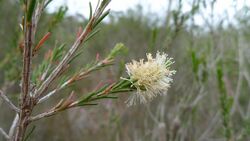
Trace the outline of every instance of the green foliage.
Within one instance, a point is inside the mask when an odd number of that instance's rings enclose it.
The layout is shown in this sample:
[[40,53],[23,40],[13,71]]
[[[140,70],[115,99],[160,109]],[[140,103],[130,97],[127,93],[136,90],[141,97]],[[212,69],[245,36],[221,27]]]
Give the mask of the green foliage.
[[114,96],[113,96],[109,94],[114,94],[124,92],[128,92],[133,91],[133,89],[136,89],[131,87],[132,83],[130,81],[126,80],[121,80],[113,84],[109,85],[107,84],[100,88],[100,89],[90,93],[83,97],[78,100],[78,106],[85,106],[87,104],[94,104],[91,102],[94,102],[98,100],[105,99],[115,99],[118,97]]
[[104,18],[108,15],[109,15],[110,11],[111,10],[107,10],[107,11],[103,13],[97,21],[95,21],[94,25],[93,23],[93,28],[94,28],[99,25]]
[[91,2],[89,2],[89,11],[90,9],[89,14],[89,20],[92,18],[93,14],[93,10]]
[[198,56],[197,51],[196,51],[192,49],[190,50],[191,54],[192,66],[192,70],[195,75],[195,78],[197,81],[206,82],[206,81],[208,77],[208,71],[206,57],[204,53],[202,55]]
[[[237,11],[235,21],[227,26],[225,23],[230,22],[223,18],[218,19],[224,22],[222,26],[217,25],[217,21],[210,23],[210,17],[203,17],[209,22],[201,26],[191,21],[195,14],[205,14],[202,8],[209,7],[210,1],[202,0],[193,1],[191,10],[184,12],[183,6],[185,1],[181,1],[173,1],[177,6],[170,9],[169,20],[159,17],[160,21],[165,21],[159,24],[156,18],[149,13],[144,14],[142,8],[138,6],[137,9],[131,9],[126,12],[111,12],[110,20],[101,24],[86,38],[86,48],[74,55],[69,63],[72,68],[58,79],[58,86],[62,85],[74,76],[89,71],[95,73],[71,87],[63,90],[50,101],[37,109],[42,110],[67,94],[73,89],[79,92],[76,97],[84,99],[90,96],[87,101],[82,102],[78,106],[99,105],[98,109],[81,108],[84,112],[76,112],[72,109],[73,114],[63,113],[42,123],[38,122],[39,127],[34,132],[34,136],[30,136],[30,140],[42,141],[47,140],[82,140],[82,136],[86,140],[95,140],[110,141],[111,135],[113,140],[141,140],[146,141],[161,140],[157,137],[163,137],[167,136],[167,140],[174,136],[175,140],[181,140],[190,141],[199,140],[203,133],[210,132],[203,140],[214,140],[222,137],[220,130],[222,126],[225,138],[232,139],[236,138],[242,141],[246,141],[250,139],[248,106],[249,102],[249,83],[248,79],[249,73],[249,40],[250,36],[249,7]],[[118,79],[125,70],[124,66],[129,59],[145,55],[145,50],[151,51],[164,50],[171,56],[175,58],[175,67],[178,72],[174,79],[174,84],[166,95],[148,105],[151,116],[145,109],[138,106],[131,108],[124,108],[124,97],[122,96],[115,102],[100,100],[104,98],[111,99],[117,97],[116,92],[128,91],[120,88],[131,83],[117,82],[113,91],[114,95],[105,96],[98,95],[106,90],[111,84],[104,85],[94,90],[99,82],[106,82],[115,75]],[[11,18],[20,16],[19,8],[11,1],[0,0],[1,35],[0,68],[0,87],[5,82],[13,81],[17,83],[9,91],[10,97],[14,97],[19,87],[22,62],[20,58],[19,44],[22,39],[18,25],[21,18]],[[32,65],[32,82],[39,86],[39,78],[48,67],[57,67],[57,61],[62,59],[63,50],[67,50],[67,45],[63,49],[59,47],[53,48],[55,39],[58,43],[72,43],[75,39],[75,31],[79,26],[86,25],[87,19],[82,21],[77,17],[65,17],[65,7],[53,14],[45,13],[41,20],[42,26],[38,28],[37,37],[42,37],[47,30],[53,31],[52,35],[41,50],[41,55],[48,49],[52,49],[52,57],[45,59],[39,54]],[[116,42],[122,42],[130,49],[123,58],[119,58],[120,66],[105,69],[101,72],[96,71],[115,62],[104,65],[100,62],[112,55],[112,48]],[[243,84],[240,88],[237,111],[230,116],[233,100],[238,82],[238,76],[241,71],[243,75]],[[13,115],[7,111],[4,104],[0,102],[0,124],[7,128]],[[243,46],[244,69],[239,68],[238,46]],[[119,116],[121,122],[117,124],[106,123],[111,113]],[[215,114],[220,110],[222,124],[212,124],[217,123]],[[101,54],[107,54],[106,58],[93,61],[97,53]],[[91,7],[90,18],[92,17],[95,9]],[[159,128],[159,123],[165,123],[163,127]],[[217,65],[219,60],[225,64]],[[54,136],[60,132],[61,136]],[[69,129],[77,132],[71,133]],[[89,91],[93,91],[92,97]],[[57,87],[54,83],[52,88]],[[217,94],[219,89],[219,100]],[[42,63],[37,66],[37,62]],[[135,126],[137,131],[133,130]]]
[[152,29],[151,38],[149,45],[149,49],[148,50],[149,52],[153,52],[156,45],[157,38],[158,32],[158,28],[156,27]]
[[228,95],[226,90],[225,85],[223,78],[223,70],[221,65],[220,63],[217,67],[217,77],[219,89],[220,95],[220,99],[221,111],[223,123],[224,128],[224,132],[225,136],[227,139],[229,141],[231,140],[232,134],[231,120],[230,120],[231,118],[230,114],[233,103],[233,98],[229,96]]
[[65,16],[67,11],[68,11],[68,8],[63,6],[62,5],[54,15],[52,20],[51,21],[49,28],[48,32],[49,31],[50,31],[59,23],[63,20]]
[[41,78],[43,74],[44,73],[49,70],[46,69],[48,69],[50,62],[48,60],[44,59],[42,63],[37,67],[36,68],[33,72],[32,75],[31,79],[33,83],[34,82],[36,85],[40,85],[41,79]]
[[86,42],[96,35],[96,34],[100,32],[100,29],[95,29],[97,30],[92,31],[90,35],[85,39]]
[[126,47],[125,46],[123,43],[117,43],[113,49],[112,49],[107,58],[109,59],[113,59],[117,56],[121,54],[126,54],[128,52],[128,48]]
[[193,70],[194,74],[195,72],[196,78],[197,80],[198,78],[198,73],[199,65],[200,63],[198,58],[197,57],[195,52],[193,51],[191,51],[191,55],[193,67],[192,66]]
[[54,64],[61,60],[63,56],[65,47],[66,44],[63,44],[59,46],[54,48],[53,50],[49,50],[45,56],[45,57],[39,66],[34,68],[32,75],[32,80],[35,84],[39,86],[42,80],[44,80],[48,73],[49,74],[51,71],[53,63]]
[[55,62],[61,60],[63,56],[65,47],[66,44],[63,44],[58,47],[55,47],[52,52],[52,54],[50,58],[52,58],[50,60],[51,62]]
[[29,4],[29,6],[27,16],[27,21],[30,22],[31,22],[33,13],[35,8],[36,2],[36,0],[31,0]]
[[246,119],[244,123],[244,125],[245,131],[247,135],[250,135],[250,119]]

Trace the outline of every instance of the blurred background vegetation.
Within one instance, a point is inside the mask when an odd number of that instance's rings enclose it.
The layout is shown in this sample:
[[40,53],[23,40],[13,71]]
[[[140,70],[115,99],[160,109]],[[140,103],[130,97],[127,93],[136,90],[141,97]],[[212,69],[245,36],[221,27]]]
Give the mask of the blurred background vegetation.
[[[103,58],[116,43],[121,42],[128,46],[128,51],[120,56],[113,67],[107,68],[72,86],[56,96],[50,101],[39,107],[36,111],[40,112],[49,107],[53,101],[58,101],[60,96],[68,94],[71,89],[75,90],[77,94],[81,95],[94,89],[98,84],[115,80],[125,75],[124,63],[133,59],[144,58],[146,52],[164,51],[175,60],[174,69],[178,70],[174,78],[174,83],[166,96],[159,97],[149,104],[126,107],[125,101],[128,95],[122,93],[117,101],[102,101],[99,106],[93,107],[77,108],[37,122],[31,126],[28,132],[34,129],[29,140],[44,141],[80,141],[84,140],[105,141],[217,141],[230,140],[245,141],[250,140],[250,14],[250,7],[245,6],[240,9],[234,10],[234,20],[228,20],[227,16],[213,20],[217,15],[213,11],[217,0],[190,0],[191,10],[183,12],[183,0],[173,1],[175,6],[169,5],[164,18],[153,14],[143,12],[143,7],[139,5],[124,12],[112,12],[107,21],[100,26],[101,31],[87,43],[80,57],[73,62],[74,67],[66,72],[72,74],[95,58],[97,53]],[[22,13],[18,2],[14,0],[0,0],[0,87],[8,92],[8,96],[17,104],[18,100],[21,66],[21,52],[19,46],[22,39],[19,24],[21,20]],[[44,58],[48,49],[53,49],[56,45],[65,43],[68,48],[75,38],[79,28],[86,24],[87,18],[79,16],[65,16],[68,8],[62,7],[56,12],[43,14],[38,32],[37,39],[41,39],[43,35],[50,31],[52,35],[42,49],[43,53],[35,57],[33,68],[35,69]],[[6,130],[10,125],[15,113],[10,112],[6,105],[0,99],[0,125]],[[203,17],[203,25],[196,25],[194,18],[197,14]],[[204,9],[210,10],[212,15],[204,13]],[[236,5],[238,0],[234,0]],[[1,141],[4,137],[0,136]]]

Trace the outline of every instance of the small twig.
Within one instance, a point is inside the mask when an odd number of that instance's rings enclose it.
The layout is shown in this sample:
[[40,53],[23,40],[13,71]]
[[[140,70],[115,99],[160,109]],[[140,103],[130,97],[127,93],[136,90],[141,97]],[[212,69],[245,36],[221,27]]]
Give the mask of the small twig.
[[55,78],[57,78],[60,73],[63,69],[70,61],[75,53],[79,48],[80,46],[91,33],[95,27],[95,26],[98,22],[99,18],[102,18],[101,15],[103,12],[103,11],[107,5],[110,1],[111,0],[107,0],[109,1],[106,1],[105,5],[100,5],[102,6],[97,5],[97,7],[99,7],[92,18],[90,20],[86,26],[84,30],[81,34],[75,41],[67,53],[63,58],[58,65],[50,74],[47,78],[36,91],[34,95],[35,98],[40,98],[44,92],[49,86]]
[[[237,84],[235,93],[234,98],[234,102],[232,106],[230,114],[231,114],[231,116],[238,110],[236,109],[240,109],[239,98],[241,94],[241,88],[243,83],[244,75],[244,71],[241,70],[244,70],[244,60],[242,46],[244,45],[239,44],[238,47],[238,57],[239,55],[238,60],[239,58],[238,62],[238,66],[239,72]],[[239,114],[243,117],[244,117],[244,114],[242,113]],[[240,41],[243,42],[245,41]]]
[[[64,105],[63,101],[61,101],[53,108],[47,112],[42,113],[35,116],[29,118],[29,121],[32,122],[43,118],[52,116],[59,112],[66,110],[64,109],[69,109],[75,107],[77,103],[78,102],[70,102],[68,103],[66,99],[66,104],[68,104],[64,106],[63,103]],[[70,97],[69,96],[68,100],[71,100],[73,92]],[[59,108],[58,106],[59,104]]]
[[51,64],[49,64],[47,68],[44,73],[43,73],[41,77],[41,81],[44,81],[51,67]]
[[19,116],[17,113],[12,123],[11,127],[9,131],[9,137],[12,138],[14,136],[15,130],[16,129],[19,118]]
[[92,67],[78,74],[80,75],[77,75],[77,78],[73,78],[73,77],[68,80],[65,82],[60,86],[49,92],[49,93],[42,97],[38,100],[38,104],[43,102],[47,100],[57,92],[68,86],[68,85],[74,83],[72,82],[78,81],[82,79],[90,73],[95,70],[97,70],[97,68],[103,65],[105,65],[104,59],[103,61],[101,61]]
[[57,92],[61,90],[69,84],[69,81],[67,81],[63,84],[58,88],[57,88],[50,92],[46,95],[43,97],[39,99],[38,104],[43,102],[47,100],[48,99]]
[[40,97],[42,94],[47,88],[51,83],[59,74],[64,67],[69,61],[73,55],[77,50],[82,42],[88,35],[91,31],[92,26],[94,19],[92,19],[87,26],[84,31],[80,36],[75,42],[72,46],[68,52],[64,57],[63,59],[59,64],[53,71],[49,76],[42,84],[38,90],[36,92],[34,96],[36,97]]
[[6,132],[1,128],[0,127],[0,132],[7,140],[10,139],[10,138]]
[[32,117],[31,116],[29,120],[31,121],[34,121],[47,117],[51,116],[57,113],[59,111],[55,110],[50,110],[52,111],[45,112]]
[[20,112],[20,109],[15,106],[4,93],[0,90],[0,97],[8,104],[11,109],[18,113]]
[[152,112],[149,106],[150,105],[146,105],[146,109],[148,114],[149,114],[149,116],[155,124],[159,124],[161,121],[160,122],[157,118]]
[[216,125],[217,127],[219,119],[220,117],[219,112],[218,110],[212,119],[209,123],[208,125],[209,125],[206,129],[201,135],[198,140],[199,141],[203,141],[204,140],[210,135],[211,131],[215,131],[214,127],[215,128]]

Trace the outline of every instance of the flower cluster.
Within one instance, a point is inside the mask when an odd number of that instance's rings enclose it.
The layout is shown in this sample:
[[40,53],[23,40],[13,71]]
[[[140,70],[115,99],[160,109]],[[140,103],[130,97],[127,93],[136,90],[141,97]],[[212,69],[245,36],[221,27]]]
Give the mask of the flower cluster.
[[172,58],[168,58],[167,55],[168,54],[157,52],[156,56],[157,57],[153,58],[151,53],[147,54],[147,62],[142,59],[138,61],[133,60],[131,63],[126,64],[126,66],[127,72],[130,78],[129,80],[131,81],[132,85],[133,86],[137,89],[137,93],[131,95],[127,101],[126,103],[130,106],[136,104],[137,102],[144,103],[151,101],[155,96],[165,94],[170,86],[170,82],[172,82],[172,78],[170,77],[177,71],[173,70],[170,70],[170,65],[173,64]]

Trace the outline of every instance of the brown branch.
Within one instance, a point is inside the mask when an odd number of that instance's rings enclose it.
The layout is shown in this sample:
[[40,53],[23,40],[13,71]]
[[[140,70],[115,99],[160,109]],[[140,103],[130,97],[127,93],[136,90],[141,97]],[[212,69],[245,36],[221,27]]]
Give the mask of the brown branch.
[[[63,109],[58,109],[54,108],[47,112],[38,115],[33,117],[31,116],[33,108],[37,103],[39,99],[49,86],[61,73],[68,64],[73,57],[74,53],[77,51],[81,44],[85,41],[92,31],[95,26],[104,18],[100,16],[105,8],[110,1],[111,0],[107,0],[102,2],[97,11],[94,15],[90,20],[85,28],[85,29],[75,41],[72,46],[63,58],[59,63],[59,64],[41,84],[41,86],[37,88],[33,95],[30,90],[31,84],[31,79],[30,81],[31,74],[32,52],[32,46],[34,39],[35,41],[35,36],[37,25],[43,9],[40,4],[44,5],[44,3],[36,3],[36,1],[32,1],[31,5],[32,11],[24,10],[26,16],[24,16],[25,21],[23,25],[24,27],[24,35],[25,37],[23,50],[23,64],[22,75],[21,90],[22,92],[20,98],[20,112],[16,128],[15,136],[13,137],[13,141],[22,141],[24,137],[27,128],[31,121],[37,120],[46,117],[51,116]],[[33,7],[32,3],[36,5],[36,12],[32,13],[32,20],[27,19],[27,12],[33,12]],[[70,104],[72,101],[68,101],[73,97],[69,97],[64,104]],[[24,6],[27,7],[28,5],[27,1],[25,1]],[[43,40],[42,42],[39,44],[43,44]],[[40,46],[36,47],[39,48]],[[105,16],[107,15],[102,15]]]
[[13,138],[14,141],[22,141],[24,137],[27,127],[29,123],[28,121],[28,117],[30,116],[33,109],[34,103],[34,101],[31,96],[30,91],[30,87],[31,83],[30,78],[31,74],[32,48],[33,34],[34,36],[32,25],[32,21],[30,22],[26,21],[25,32],[25,43],[23,55],[23,62],[22,79],[21,88],[22,92],[20,96],[20,106],[21,108],[20,117],[17,124],[17,129],[14,137]]
[[42,94],[48,87],[55,78],[59,75],[61,71],[68,63],[81,44],[84,40],[89,35],[92,30],[92,27],[94,19],[93,17],[86,27],[84,31],[80,36],[74,43],[68,52],[64,57],[63,59],[59,64],[53,71],[40,87],[37,91],[36,91],[34,96],[39,98]]
[[22,94],[21,99],[22,101],[26,99],[28,94],[29,94],[30,82],[31,65],[32,51],[32,27],[31,23],[26,23],[28,24],[27,26],[27,30],[25,44],[23,55],[23,72],[22,77],[23,75],[22,80]]
[[34,99],[39,99],[41,96],[53,81],[54,80],[55,80],[63,69],[68,63],[72,58],[72,57],[74,54],[78,49],[82,43],[83,42],[84,42],[92,31],[93,29],[99,21],[97,20],[101,20],[103,19],[99,19],[107,5],[109,4],[110,0],[105,1],[107,2],[103,1],[104,2],[100,5],[98,4],[94,15],[90,20],[84,30],[76,40],[71,47],[67,53],[59,64],[52,72],[48,77],[35,92],[34,97],[36,98]]

